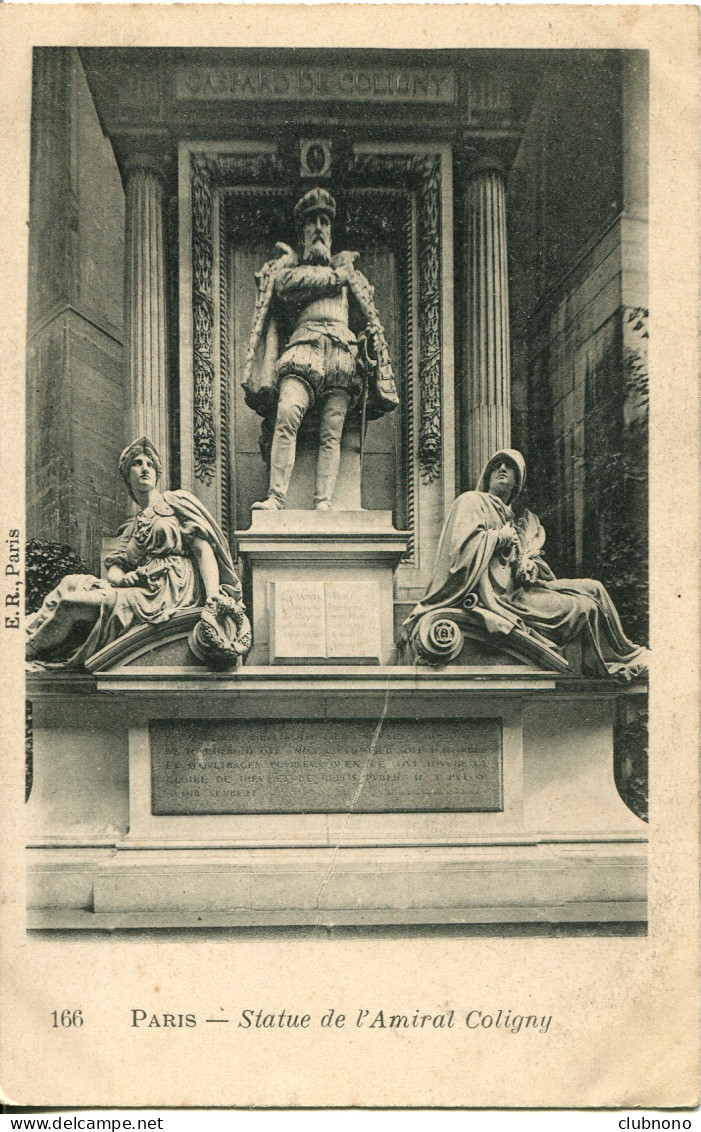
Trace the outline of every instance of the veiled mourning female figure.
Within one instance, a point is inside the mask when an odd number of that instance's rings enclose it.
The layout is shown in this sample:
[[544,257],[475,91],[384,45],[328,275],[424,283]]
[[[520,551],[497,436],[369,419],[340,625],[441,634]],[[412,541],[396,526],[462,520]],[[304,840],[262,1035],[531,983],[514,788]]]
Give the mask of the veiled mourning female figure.
[[159,625],[170,620],[178,610],[203,606],[202,616],[190,639],[199,658],[216,665],[233,661],[250,649],[250,630],[241,599],[241,587],[223,532],[198,498],[184,490],[159,492],[158,483],[161,472],[160,456],[148,438],[142,435],[122,452],[118,468],[140,510],[121,528],[118,548],[106,558],[107,579],[86,575],[67,575],[27,622],[27,658],[46,667],[76,667],[137,624]]
[[485,466],[476,491],[467,492],[457,498],[445,523],[437,551],[433,577],[427,593],[404,624],[404,635],[421,658],[436,661],[440,656],[432,656],[421,627],[428,625],[427,618],[439,611],[467,613],[471,622],[493,639],[506,638],[515,628],[558,655],[572,642],[581,643],[583,672],[598,676],[610,675],[624,680],[647,675],[648,651],[627,639],[612,600],[604,585],[592,579],[557,579],[541,554],[546,535],[536,515],[527,510],[516,523],[511,505],[525,486],[526,468],[522,453],[510,449],[497,452]]

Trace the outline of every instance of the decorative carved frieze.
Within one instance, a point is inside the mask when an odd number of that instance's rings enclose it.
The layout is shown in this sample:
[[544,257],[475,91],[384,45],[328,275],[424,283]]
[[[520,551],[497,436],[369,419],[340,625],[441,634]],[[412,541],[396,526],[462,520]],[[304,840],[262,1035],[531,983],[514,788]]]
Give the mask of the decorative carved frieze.
[[419,316],[420,352],[419,366],[421,393],[421,420],[419,442],[419,453],[423,477],[427,483],[437,479],[441,465],[441,358],[440,335],[440,291],[439,287],[440,253],[439,158],[428,156],[416,162],[420,175],[419,206],[419,260],[420,282]]
[[215,383],[214,354],[214,309],[213,276],[214,241],[221,235],[214,232],[213,196],[218,189],[240,183],[256,183],[280,179],[280,162],[275,152],[229,153],[203,152],[191,154],[192,276],[194,447],[194,468],[196,479],[209,486],[215,477],[217,449],[214,415]]
[[175,90],[177,100],[199,101],[266,100],[359,101],[381,103],[401,103],[449,104],[455,101],[455,76],[453,70],[434,68],[351,66],[336,67],[324,66],[267,66],[239,64],[234,66],[179,66],[175,73]]
[[300,177],[305,178],[330,178],[332,171],[332,142],[328,139],[316,138],[310,139],[300,138]]
[[271,151],[264,151],[256,153],[220,153],[209,155],[206,159],[213,180],[220,186],[226,186],[250,183],[274,183],[280,180],[282,175],[281,163],[277,154]]
[[[231,403],[229,348],[229,279],[227,270],[219,270],[219,330],[220,352],[220,409],[221,435],[229,437],[231,429]],[[230,538],[231,494],[231,473],[230,445],[226,443],[222,444],[221,504],[221,524],[227,537]],[[223,208],[219,214],[219,264],[225,263],[227,237],[226,232],[226,218]]]
[[352,161],[351,171],[365,181],[403,185],[415,191],[417,200],[419,285],[418,289],[419,333],[420,423],[418,451],[421,475],[424,482],[431,483],[439,477],[441,465],[441,360],[440,260],[441,256],[440,201],[441,170],[440,157],[435,154],[418,155],[388,154],[357,154]]

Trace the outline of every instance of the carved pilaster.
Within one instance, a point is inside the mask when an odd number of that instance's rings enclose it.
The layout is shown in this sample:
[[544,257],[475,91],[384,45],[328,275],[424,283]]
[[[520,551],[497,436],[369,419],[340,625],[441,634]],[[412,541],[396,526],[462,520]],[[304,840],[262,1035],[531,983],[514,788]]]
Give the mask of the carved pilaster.
[[[193,337],[192,373],[193,383],[193,446],[195,478],[208,487],[215,481],[218,454],[223,460],[222,499],[222,517],[226,528],[230,487],[227,465],[228,455],[219,454],[215,418],[216,375],[214,354],[215,340],[214,247],[218,240],[223,251],[224,219],[220,213],[219,230],[215,232],[215,194],[223,189],[241,183],[275,182],[281,179],[281,165],[276,152],[228,153],[212,151],[190,153],[190,177],[192,244],[192,315]],[[228,332],[228,307],[226,293],[219,294],[220,324],[224,354]],[[224,416],[228,411],[228,372],[222,372],[220,386]],[[219,435],[226,435],[227,420],[222,420]],[[225,288],[225,280],[222,276],[219,287]]]
[[437,155],[362,154],[355,156],[351,165],[352,172],[367,179],[398,181],[415,189],[417,195],[419,291],[419,327],[420,423],[418,450],[422,481],[431,484],[441,473],[442,449],[441,422],[441,303],[440,286],[441,238],[440,205],[441,163]]
[[466,309],[465,332],[465,377],[463,387],[463,449],[465,456],[466,487],[474,488],[485,463],[496,449],[510,446],[510,358],[509,313],[505,193],[505,178],[500,168],[488,165],[474,171],[467,186],[465,202],[466,214]]
[[211,172],[205,160],[198,160],[193,157],[191,172],[192,210],[193,320],[194,432],[195,477],[205,484],[210,485],[215,475],[216,437],[214,418],[214,305],[213,282],[213,249],[214,245]]
[[159,171],[149,158],[136,158],[129,165],[126,175],[125,296],[125,345],[128,440],[143,434],[150,437],[160,452],[163,464],[162,486],[168,486],[167,352],[166,345],[166,284],[163,227],[163,184]]

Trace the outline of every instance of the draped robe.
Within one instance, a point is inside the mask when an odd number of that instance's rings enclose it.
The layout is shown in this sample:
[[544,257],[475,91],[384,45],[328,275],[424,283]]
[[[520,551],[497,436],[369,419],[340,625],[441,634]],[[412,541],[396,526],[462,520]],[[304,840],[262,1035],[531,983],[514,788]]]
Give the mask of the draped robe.
[[[141,566],[143,575],[138,585],[116,586],[107,580],[90,575],[68,575],[48,594],[39,610],[27,621],[27,653],[47,667],[76,667],[138,623],[159,624],[168,621],[178,609],[201,606],[205,599],[204,586],[193,556],[192,545],[194,539],[201,539],[211,546],[217,561],[220,583],[232,586],[240,599],[241,587],[224,534],[208,511],[194,495],[182,489],[165,492],[150,506],[138,513],[121,528],[119,545],[105,560],[106,566],[119,565],[127,574]],[[64,624],[66,628],[64,639],[46,649],[42,649],[40,630],[56,638]],[[103,600],[98,604],[85,604],[80,610],[80,598],[82,593],[101,594]]]
[[[534,582],[520,583],[516,578],[517,553],[501,543],[500,534],[505,524],[514,522],[513,511],[501,499],[485,491],[468,491],[455,501],[443,529],[436,556],[433,577],[426,595],[404,624],[405,637],[409,638],[422,614],[443,608],[463,607],[469,596],[472,616],[481,621],[486,633],[507,634],[516,626],[560,648],[576,640],[581,641],[583,669],[593,675],[610,675],[625,679],[647,674],[647,650],[628,641],[611,598],[603,584],[591,579],[557,579],[540,554],[528,559],[538,569]],[[540,526],[535,516],[529,516],[532,522]]]

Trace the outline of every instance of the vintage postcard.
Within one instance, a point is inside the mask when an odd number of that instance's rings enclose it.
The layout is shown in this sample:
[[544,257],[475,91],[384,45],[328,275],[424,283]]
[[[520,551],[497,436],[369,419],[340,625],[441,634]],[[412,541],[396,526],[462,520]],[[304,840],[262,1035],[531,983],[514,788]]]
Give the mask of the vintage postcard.
[[2,394],[3,920],[2,1091],[12,1105],[124,1106],[681,1107],[698,1104],[699,252],[699,10],[690,7],[79,5],[1,8]]

